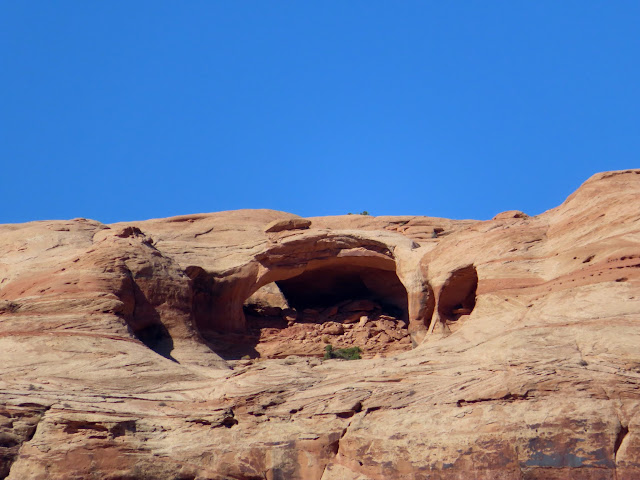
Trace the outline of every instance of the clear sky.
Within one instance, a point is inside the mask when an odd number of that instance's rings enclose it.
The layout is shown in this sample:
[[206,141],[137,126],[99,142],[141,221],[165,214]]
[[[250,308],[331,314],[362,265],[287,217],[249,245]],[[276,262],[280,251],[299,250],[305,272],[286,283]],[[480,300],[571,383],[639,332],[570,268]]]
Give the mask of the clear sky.
[[111,222],[244,208],[271,208],[308,216],[368,211],[373,215],[416,215],[486,219],[504,210],[518,209],[534,215],[558,205],[587,178],[598,171],[640,167],[640,1],[616,1],[484,1],[274,1],[42,1],[0,1],[0,223],[81,217]]

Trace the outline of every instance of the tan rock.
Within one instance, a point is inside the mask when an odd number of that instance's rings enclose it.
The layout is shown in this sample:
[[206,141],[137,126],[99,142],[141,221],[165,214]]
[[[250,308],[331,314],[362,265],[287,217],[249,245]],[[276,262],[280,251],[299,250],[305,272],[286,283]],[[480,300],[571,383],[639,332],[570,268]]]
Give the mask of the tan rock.
[[392,342],[392,339],[389,334],[385,331],[383,331],[376,336],[376,341],[380,343],[386,344]]
[[518,219],[521,218],[529,218],[529,216],[523,212],[516,210],[509,210],[511,211],[506,211],[498,214],[492,219],[495,220],[502,220],[514,218]]
[[332,335],[342,335],[344,332],[344,328],[342,324],[334,322],[328,322],[322,330],[323,334]]
[[[640,251],[640,170],[596,174],[558,207],[533,218],[505,213],[485,222],[424,217],[369,217],[361,215],[313,218],[313,228],[267,236],[266,224],[295,216],[283,212],[242,210],[109,225],[85,219],[0,225],[0,476],[13,480],[89,478],[198,478],[377,479],[489,479],[640,478]],[[368,312],[369,322],[351,324],[343,334],[323,333],[341,323],[321,324],[262,318],[249,325],[244,315],[245,302],[264,285],[281,286],[281,299],[298,311],[317,309],[320,322],[344,300],[368,299],[388,310]],[[325,342],[336,348],[361,346],[364,359],[353,361],[322,360]]]
[[279,232],[287,230],[292,230],[307,229],[311,226],[311,221],[306,219],[300,218],[291,218],[287,219],[275,220],[268,224],[265,228],[265,233],[272,233]]

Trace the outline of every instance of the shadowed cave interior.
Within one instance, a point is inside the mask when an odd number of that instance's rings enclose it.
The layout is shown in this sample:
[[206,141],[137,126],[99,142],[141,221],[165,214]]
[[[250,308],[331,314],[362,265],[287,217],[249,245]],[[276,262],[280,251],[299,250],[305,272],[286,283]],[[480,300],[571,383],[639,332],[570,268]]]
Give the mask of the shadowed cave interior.
[[319,268],[306,271],[296,277],[275,282],[286,300],[289,307],[301,311],[308,309],[326,309],[346,301],[355,300],[368,300],[377,302],[385,313],[400,319],[407,319],[407,295],[404,287],[394,272],[370,267],[354,266],[347,266]]
[[454,271],[445,282],[441,291],[438,302],[438,311],[441,321],[446,324],[451,324],[459,320],[462,316],[471,314],[476,305],[476,294],[478,283],[478,277],[476,269],[472,264]]
[[294,277],[275,281],[260,288],[244,302],[244,312],[247,323],[247,334],[241,336],[225,335],[225,346],[222,339],[214,340],[216,352],[227,359],[254,358],[258,357],[279,358],[294,355],[319,357],[323,355],[327,345],[337,348],[360,347],[363,357],[388,354],[411,349],[411,343],[407,328],[408,314],[407,292],[394,271],[359,265],[339,264],[309,269]]

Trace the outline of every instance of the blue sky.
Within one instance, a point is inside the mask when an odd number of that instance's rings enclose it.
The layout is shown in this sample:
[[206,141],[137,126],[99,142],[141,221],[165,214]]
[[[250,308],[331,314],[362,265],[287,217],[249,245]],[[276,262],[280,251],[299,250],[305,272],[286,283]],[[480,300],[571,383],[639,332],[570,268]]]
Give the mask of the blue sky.
[[486,219],[509,208],[537,214],[559,204],[588,177],[599,171],[640,167],[640,2],[634,1],[336,1],[112,1],[0,2],[0,223],[84,217],[110,222],[244,208],[271,208],[308,216],[367,211],[374,215],[417,215]]

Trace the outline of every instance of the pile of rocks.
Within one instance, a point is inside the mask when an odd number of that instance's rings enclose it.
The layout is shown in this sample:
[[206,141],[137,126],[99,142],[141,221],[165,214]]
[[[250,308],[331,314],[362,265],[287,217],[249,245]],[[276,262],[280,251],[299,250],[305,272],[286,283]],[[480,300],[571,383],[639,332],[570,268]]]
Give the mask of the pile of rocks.
[[325,345],[330,344],[335,348],[361,347],[364,357],[370,357],[381,354],[385,355],[411,349],[411,344],[406,322],[386,313],[382,306],[369,299],[350,299],[323,309],[308,308],[301,311],[290,308],[259,306],[248,306],[246,310],[249,335],[255,337],[255,350],[261,357],[276,358],[291,355],[306,355],[323,356]]

